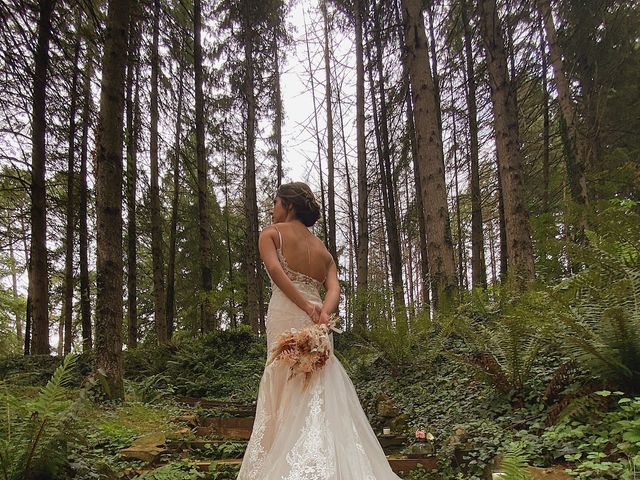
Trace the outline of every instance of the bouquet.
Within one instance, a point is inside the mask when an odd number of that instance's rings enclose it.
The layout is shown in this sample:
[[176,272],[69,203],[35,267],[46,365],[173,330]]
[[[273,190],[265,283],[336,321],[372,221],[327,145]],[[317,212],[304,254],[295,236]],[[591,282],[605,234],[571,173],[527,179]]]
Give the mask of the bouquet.
[[331,315],[329,324],[316,324],[299,330],[293,328],[282,333],[278,338],[271,352],[271,359],[268,364],[278,361],[288,365],[290,373],[288,379],[298,375],[304,375],[304,389],[306,389],[313,373],[325,365],[330,356],[331,350],[330,331],[343,332],[335,327],[337,316]]

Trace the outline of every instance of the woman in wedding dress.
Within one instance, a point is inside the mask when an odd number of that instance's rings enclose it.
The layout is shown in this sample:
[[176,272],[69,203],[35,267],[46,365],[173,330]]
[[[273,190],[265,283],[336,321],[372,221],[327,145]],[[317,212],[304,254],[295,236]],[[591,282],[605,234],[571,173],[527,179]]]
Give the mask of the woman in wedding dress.
[[[352,383],[339,361],[332,352],[324,367],[313,373],[305,389],[301,375],[289,377],[289,365],[269,359],[260,383],[254,425],[237,480],[399,480],[398,476],[394,474],[360,404]],[[317,323],[329,323],[329,316],[337,307],[340,291],[335,263],[321,240],[308,230],[319,219],[319,207],[309,187],[302,182],[283,184],[277,191],[272,212],[273,225],[264,229],[259,240],[260,254],[271,279],[272,291],[266,321],[268,352],[272,349],[279,335],[292,328],[301,329]],[[324,302],[319,294],[322,285],[326,290]]]

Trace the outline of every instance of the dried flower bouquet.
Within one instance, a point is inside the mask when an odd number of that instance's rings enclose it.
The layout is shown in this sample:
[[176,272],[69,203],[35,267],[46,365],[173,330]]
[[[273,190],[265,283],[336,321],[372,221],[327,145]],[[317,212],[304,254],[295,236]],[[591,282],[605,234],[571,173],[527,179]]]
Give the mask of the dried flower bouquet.
[[331,346],[330,331],[343,332],[335,327],[338,316],[332,315],[328,324],[318,324],[300,329],[292,328],[279,335],[270,353],[270,360],[268,364],[275,362],[282,362],[289,366],[289,380],[297,375],[304,375],[304,389],[306,389],[313,373],[324,367],[331,354]]

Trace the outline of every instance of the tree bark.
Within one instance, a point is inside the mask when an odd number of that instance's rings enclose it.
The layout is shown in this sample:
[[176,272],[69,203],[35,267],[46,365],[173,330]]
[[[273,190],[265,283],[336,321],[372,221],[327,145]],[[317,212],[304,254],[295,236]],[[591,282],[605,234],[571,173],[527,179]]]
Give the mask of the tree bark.
[[[406,117],[407,129],[411,150],[415,190],[415,205],[419,230],[420,266],[420,292],[424,310],[430,317],[430,300],[429,269],[427,249],[426,230],[423,212],[424,210],[422,192],[418,170],[418,156],[411,87],[407,62],[403,61],[402,65],[403,77],[405,84],[406,93],[404,97],[406,112]],[[396,0],[394,7],[397,29],[397,34],[400,51],[404,52],[406,50],[402,23],[400,17],[398,2],[401,0]]]
[[[9,236],[11,239],[9,242],[10,258],[12,262],[12,270],[11,274],[12,280],[12,292],[14,303],[17,306],[18,294],[17,275],[15,266],[17,262],[16,261],[13,244],[12,228],[9,224]],[[21,315],[17,308],[14,311],[15,318],[16,336],[18,345],[22,345],[24,340]]]
[[202,298],[200,317],[201,331],[206,332],[213,331],[215,327],[215,319],[210,297],[212,289],[211,251],[210,242],[210,223],[208,207],[209,202],[208,195],[208,164],[206,155],[205,138],[203,79],[203,65],[201,37],[202,23],[201,0],[194,0],[194,55],[195,89],[196,150],[197,164],[198,194],[199,229],[200,243],[200,255]]
[[509,78],[507,70],[504,40],[497,15],[495,0],[480,0],[480,16],[481,32],[486,52],[494,112],[495,132],[500,179],[504,203],[509,280],[518,289],[522,289],[535,278],[535,271],[527,205],[524,195],[524,184],[519,141],[517,134],[517,113],[514,99],[515,93]]
[[51,34],[51,19],[56,0],[39,0],[38,38],[35,56],[35,71],[33,79],[32,120],[32,170],[31,193],[31,267],[29,275],[32,297],[32,335],[30,353],[35,354],[49,354],[48,281],[46,234],[46,189],[45,182],[46,160],[46,86],[49,61],[49,45]]
[[132,14],[130,22],[130,36],[127,69],[126,104],[127,118],[127,137],[126,141],[127,157],[126,192],[127,214],[127,307],[127,345],[129,349],[137,348],[138,331],[137,298],[137,204],[136,196],[137,184],[137,162],[138,142],[140,126],[139,87],[139,80],[140,62],[139,55],[140,29],[137,8]]
[[437,108],[433,81],[431,74],[428,56],[428,49],[420,0],[403,0],[404,37],[406,48],[406,58],[413,100],[415,128],[418,159],[418,170],[420,181],[416,188],[421,188],[424,207],[423,213],[425,222],[430,273],[434,304],[437,309],[447,306],[454,297],[456,288],[456,277],[447,201],[441,132],[438,123]]
[[225,207],[224,211],[225,225],[225,239],[227,250],[228,269],[229,299],[230,322],[233,329],[237,328],[237,321],[235,297],[236,293],[235,288],[233,253],[231,237],[230,212],[229,193],[229,182],[227,160],[226,154],[224,155],[223,166]]
[[460,287],[460,295],[466,287],[465,246],[464,232],[462,227],[459,185],[459,171],[458,148],[458,139],[457,124],[455,114],[455,98],[453,88],[453,84],[451,81],[451,99],[453,107],[451,114],[453,127],[452,132],[454,167],[454,181],[455,201],[456,215],[458,262],[458,283]]
[[462,7],[462,19],[464,30],[464,42],[467,85],[467,100],[469,131],[470,183],[472,211],[472,230],[471,234],[472,240],[472,288],[486,289],[487,285],[486,267],[484,245],[484,238],[479,169],[479,151],[475,69],[473,59],[472,39],[467,10],[467,0],[463,0]]
[[273,40],[274,66],[275,70],[274,75],[274,89],[275,103],[274,133],[276,145],[276,165],[277,187],[282,184],[283,172],[282,132],[283,118],[283,111],[280,76],[280,63],[278,37],[278,29],[274,27]]
[[[80,49],[80,35],[77,34],[74,50],[74,61],[70,97],[68,144],[67,189],[66,218],[65,253],[64,292],[62,314],[64,321],[64,355],[70,353],[73,339],[73,327],[72,323],[74,282],[73,273],[74,235],[75,171],[75,147],[77,91],[79,69],[78,64]],[[78,17],[77,24],[80,28],[80,21]]]
[[159,173],[158,122],[159,118],[158,105],[158,78],[160,69],[158,48],[159,40],[160,0],[154,0],[154,10],[153,35],[151,57],[150,130],[150,179],[152,252],[153,274],[154,306],[156,334],[159,343],[168,343],[168,331],[166,313],[166,303],[164,279],[164,259],[162,241],[162,222],[160,210]]
[[[380,5],[374,5],[374,40],[376,48],[375,66],[377,67],[378,85],[380,100],[380,122],[374,121],[379,127],[379,150],[380,156],[379,160],[381,175],[385,218],[394,303],[394,310],[397,329],[402,336],[408,332],[408,324],[402,268],[402,253],[400,247],[400,238],[397,219],[398,215],[396,204],[396,195],[393,183],[393,174],[391,162],[391,152],[388,128],[388,118],[383,66],[381,31],[382,27],[379,16]],[[375,113],[375,91],[372,84],[372,97],[374,101],[374,115]]]
[[325,74],[325,89],[327,120],[327,162],[328,174],[327,185],[328,207],[327,229],[329,250],[333,257],[336,264],[338,264],[336,236],[335,199],[334,131],[332,105],[332,92],[331,73],[330,54],[329,31],[329,21],[327,7],[327,0],[322,0],[321,6],[324,22],[324,52]]
[[177,105],[173,160],[173,193],[171,209],[171,219],[169,248],[166,301],[167,327],[168,339],[172,337],[174,329],[175,303],[175,278],[176,246],[178,214],[180,191],[180,176],[182,120],[184,82],[184,70],[183,47],[181,43],[180,51],[178,79]]
[[[585,137],[580,128],[576,108],[572,100],[569,81],[565,73],[562,57],[562,51],[558,41],[552,13],[551,5],[549,0],[537,0],[537,7],[543,22],[549,51],[549,55],[558,94],[558,102],[567,133],[568,153],[565,157],[568,181],[573,201],[580,205],[588,205],[588,195],[586,177],[587,151]],[[583,218],[581,228],[586,227],[586,220]]]
[[546,43],[544,31],[543,20],[541,16],[539,17],[540,41],[541,69],[541,73],[543,96],[543,134],[542,138],[543,146],[543,163],[542,167],[543,175],[543,213],[549,213],[549,191],[550,169],[550,124],[549,93],[547,75],[547,68],[548,70],[546,51]]
[[358,169],[357,173],[358,205],[358,233],[356,249],[356,263],[357,267],[356,284],[356,308],[354,314],[354,329],[365,332],[367,325],[368,272],[369,268],[368,261],[369,242],[368,221],[368,194],[367,165],[365,139],[365,100],[363,46],[363,12],[361,0],[354,0],[355,35],[356,55],[356,131],[357,161]]
[[245,80],[244,91],[247,110],[246,125],[246,152],[245,204],[247,223],[247,284],[248,320],[255,334],[260,332],[260,285],[258,243],[258,220],[256,182],[255,147],[256,108],[255,85],[253,55],[254,41],[252,32],[250,27],[245,25],[244,42],[245,64]]
[[307,27],[305,18],[304,26],[305,32],[305,41],[307,57],[308,69],[310,77],[314,124],[314,128],[316,140],[316,146],[318,166],[319,172],[320,190],[322,237],[328,250],[329,248],[327,226],[327,214],[324,187],[324,180],[322,166],[322,144],[320,136],[318,117],[318,104],[316,100],[315,87],[315,79],[314,72],[311,60],[310,45]]
[[93,51],[91,40],[87,39],[86,55],[83,76],[82,136],[81,143],[80,170],[79,201],[79,239],[80,283],[80,305],[82,329],[82,338],[83,352],[89,352],[93,347],[93,342],[89,275],[88,258],[88,247],[89,241],[87,221],[88,192],[87,177],[88,146],[92,104],[91,95],[91,80],[93,76]]
[[104,372],[109,386],[107,393],[111,399],[124,399],[122,345],[121,335],[123,315],[122,293],[123,275],[122,226],[122,161],[125,73],[130,4],[130,0],[110,0],[106,25],[101,87],[100,110],[96,144],[97,264],[96,345],[97,367]]

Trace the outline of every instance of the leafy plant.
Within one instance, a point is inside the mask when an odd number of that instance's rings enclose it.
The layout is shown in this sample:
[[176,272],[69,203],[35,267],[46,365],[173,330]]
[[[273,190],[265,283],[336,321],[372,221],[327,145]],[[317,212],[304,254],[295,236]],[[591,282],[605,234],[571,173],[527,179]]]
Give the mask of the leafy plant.
[[130,401],[145,403],[154,403],[173,394],[175,389],[171,384],[169,378],[163,374],[156,374],[147,376],[139,382],[129,380],[125,382],[125,389],[127,400]]
[[84,398],[83,392],[74,399],[69,399],[69,391],[65,388],[70,380],[76,357],[67,354],[62,364],[55,371],[52,377],[36,398],[27,401],[14,397],[5,385],[0,401],[3,416],[6,421],[0,423],[0,475],[3,480],[11,480],[45,478],[56,478],[66,461],[66,447],[76,415]]
[[495,300],[477,293],[472,302],[461,307],[455,317],[455,331],[471,349],[469,354],[447,353],[449,357],[475,372],[479,377],[502,393],[511,395],[517,402],[521,403],[525,388],[530,382],[533,368],[541,358],[546,344],[548,325],[544,309],[546,293],[542,290],[533,290],[520,297],[509,297],[508,291],[502,295],[498,292]]
[[[640,460],[640,397],[623,397],[618,399],[616,408],[602,416],[601,420],[597,422],[588,421],[584,422],[569,419],[545,431],[542,437],[542,443],[555,459],[560,456],[576,465],[568,471],[578,479],[612,479],[631,480],[636,478],[635,470]],[[622,392],[599,391],[594,395],[606,398],[622,396]]]
[[640,336],[636,334],[640,329],[640,231],[640,216],[629,212],[624,215],[615,214],[622,221],[604,235],[588,231],[589,246],[581,250],[584,261],[589,267],[557,285],[555,298],[565,307],[559,317],[562,323],[560,334],[568,354],[605,381],[630,393],[640,393]]
[[531,476],[528,470],[528,461],[524,445],[520,442],[513,442],[506,448],[502,458],[500,466],[501,470],[504,474],[501,478],[505,480],[527,480],[531,478]]
[[139,480],[193,480],[206,478],[205,474],[197,469],[196,465],[191,462],[185,461],[173,462],[136,477]]

